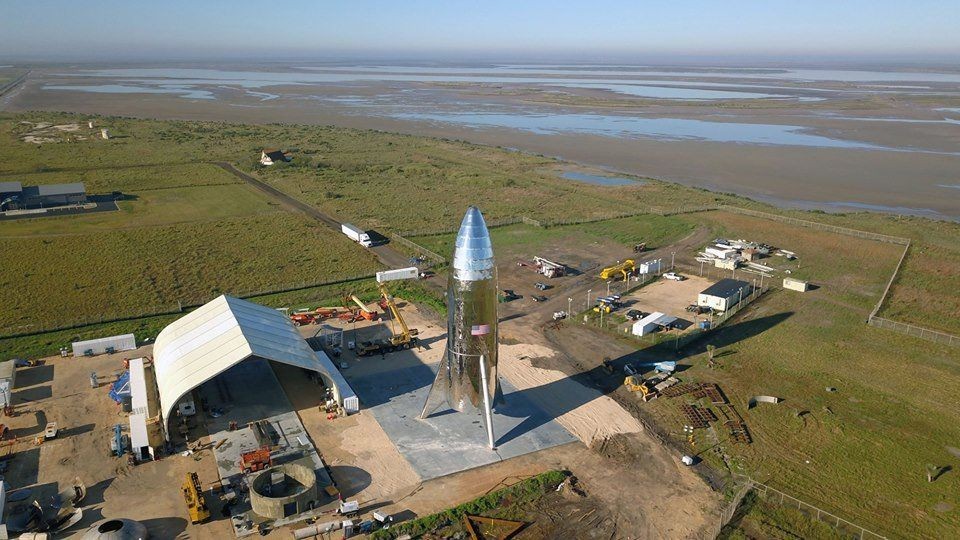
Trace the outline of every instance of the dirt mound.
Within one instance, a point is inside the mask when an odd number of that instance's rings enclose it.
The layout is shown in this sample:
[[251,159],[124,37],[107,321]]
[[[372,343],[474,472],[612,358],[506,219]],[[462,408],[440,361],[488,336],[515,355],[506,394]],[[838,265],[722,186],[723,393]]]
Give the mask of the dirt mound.
[[590,449],[604,457],[623,463],[632,463],[643,458],[643,447],[638,447],[631,438],[623,434],[616,434],[601,438],[595,439],[589,446]]

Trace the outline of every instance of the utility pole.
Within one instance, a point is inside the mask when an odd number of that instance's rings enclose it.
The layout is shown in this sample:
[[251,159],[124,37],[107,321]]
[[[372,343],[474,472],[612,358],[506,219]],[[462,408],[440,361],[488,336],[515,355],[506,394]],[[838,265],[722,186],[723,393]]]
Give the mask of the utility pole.
[[572,297],[568,297],[568,311],[567,309],[568,317],[572,317]]
[[699,276],[703,277],[703,269],[704,261],[701,260],[700,263],[700,269]]
[[607,296],[610,296],[610,288],[612,280],[608,280],[606,283],[607,291]]
[[675,260],[675,256],[676,252],[672,250],[671,255],[671,270],[674,270],[675,266],[674,264]]
[[590,306],[590,297],[592,290],[593,289],[588,289],[586,299],[586,303],[585,310],[588,310]]

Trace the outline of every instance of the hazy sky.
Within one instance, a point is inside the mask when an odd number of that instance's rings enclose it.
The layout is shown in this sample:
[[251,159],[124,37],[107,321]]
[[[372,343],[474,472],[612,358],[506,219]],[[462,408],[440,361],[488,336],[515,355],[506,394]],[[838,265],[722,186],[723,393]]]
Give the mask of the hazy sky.
[[465,1],[264,1],[94,0],[0,0],[0,58],[26,60],[260,58],[312,58],[349,56],[428,58],[616,60],[670,58],[788,57],[796,60],[833,58],[950,61],[960,60],[960,0],[936,1],[841,0],[567,1],[563,0]]

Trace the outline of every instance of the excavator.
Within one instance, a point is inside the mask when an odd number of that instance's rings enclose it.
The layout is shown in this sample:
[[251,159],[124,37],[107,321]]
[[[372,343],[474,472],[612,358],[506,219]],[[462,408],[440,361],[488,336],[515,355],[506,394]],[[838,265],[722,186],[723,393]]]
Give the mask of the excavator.
[[603,269],[600,274],[600,278],[603,280],[607,280],[612,279],[622,274],[624,282],[628,280],[631,273],[635,271],[635,261],[632,259],[627,259],[612,266]]
[[[357,348],[357,356],[363,356],[374,354],[381,354],[401,349],[407,349],[418,346],[418,329],[408,327],[386,286],[386,282],[402,279],[412,279],[416,277],[416,273],[405,273],[401,270],[397,271],[377,272],[378,289],[381,296],[380,305],[385,306],[392,316],[392,335],[388,339],[377,341],[366,341],[359,344]],[[398,333],[395,325],[399,325],[400,330]]]

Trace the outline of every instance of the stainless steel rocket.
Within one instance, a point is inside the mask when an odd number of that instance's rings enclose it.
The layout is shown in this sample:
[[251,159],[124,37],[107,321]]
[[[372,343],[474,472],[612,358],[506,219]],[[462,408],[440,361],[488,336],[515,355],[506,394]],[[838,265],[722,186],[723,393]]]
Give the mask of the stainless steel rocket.
[[433,412],[444,399],[451,409],[459,411],[482,409],[485,414],[489,446],[493,447],[492,406],[502,400],[497,373],[498,352],[497,347],[497,273],[491,240],[483,216],[476,207],[470,206],[465,214],[457,236],[450,269],[447,293],[448,319],[447,345],[435,379],[421,414],[421,419]]

